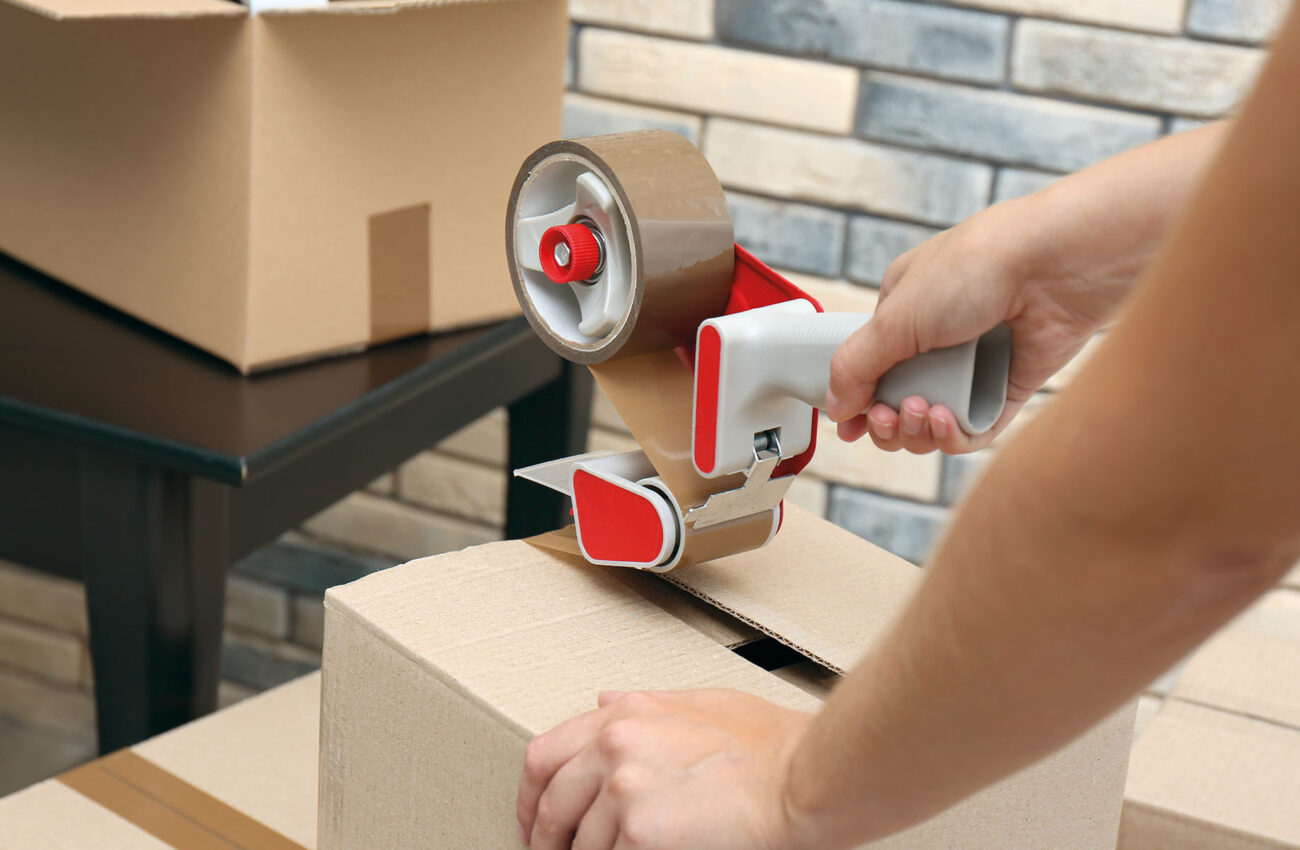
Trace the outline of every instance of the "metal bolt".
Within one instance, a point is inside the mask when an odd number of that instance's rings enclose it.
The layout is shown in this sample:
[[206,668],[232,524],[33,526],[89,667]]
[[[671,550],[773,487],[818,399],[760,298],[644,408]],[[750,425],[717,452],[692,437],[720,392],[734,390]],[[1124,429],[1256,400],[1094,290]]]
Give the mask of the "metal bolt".
[[555,260],[560,267],[568,267],[571,257],[571,252],[567,243],[562,241],[557,243],[554,249],[554,256]]

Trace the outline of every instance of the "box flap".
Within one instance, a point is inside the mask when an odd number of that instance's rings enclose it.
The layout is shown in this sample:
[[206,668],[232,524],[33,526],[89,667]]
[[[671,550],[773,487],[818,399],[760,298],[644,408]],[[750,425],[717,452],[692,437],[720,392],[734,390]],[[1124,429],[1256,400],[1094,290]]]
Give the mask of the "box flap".
[[1171,699],[1147,727],[1133,751],[1128,778],[1121,847],[1178,847],[1184,850],[1247,848],[1300,848],[1300,732],[1273,724]]
[[735,687],[793,707],[811,709],[817,704],[812,698],[743,659],[631,589],[606,568],[594,567],[570,555],[540,549],[522,541],[505,541],[411,562],[327,591],[327,647],[331,638],[329,621],[336,613],[346,616],[439,679],[502,718],[525,739],[594,706],[597,692],[606,688],[647,689],[709,687]]
[[248,14],[248,9],[233,0],[0,0],[21,8],[58,20],[114,19],[125,18],[154,19],[162,18],[241,17]]
[[[911,593],[921,578],[921,569],[798,507],[787,503],[781,532],[765,548],[653,575],[678,586],[739,621],[782,642],[835,673],[845,673],[882,634],[896,612],[894,607],[869,604],[876,599],[901,600]],[[530,542],[548,550],[566,553],[577,552],[571,527],[534,538]]]
[[872,604],[874,599],[903,599],[916,588],[922,573],[921,569],[798,507],[786,503],[782,531],[762,550],[680,568],[662,576],[839,674],[849,670],[891,623],[899,608]]

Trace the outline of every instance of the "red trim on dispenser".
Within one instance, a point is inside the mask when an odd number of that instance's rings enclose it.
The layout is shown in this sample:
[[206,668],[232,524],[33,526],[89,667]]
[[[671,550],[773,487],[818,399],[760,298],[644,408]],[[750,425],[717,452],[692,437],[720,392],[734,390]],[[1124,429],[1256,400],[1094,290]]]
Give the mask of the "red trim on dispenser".
[[665,547],[664,531],[660,515],[648,497],[637,490],[629,489],[595,475],[584,469],[576,469],[572,478],[575,515],[583,548],[589,558],[595,560],[637,563],[652,566],[657,564]]
[[[734,249],[734,266],[731,290],[724,314],[728,315],[787,301],[803,299],[812,304],[817,312],[824,312],[822,305],[814,298],[759,260],[752,254],[737,244]],[[815,453],[818,428],[819,411],[815,408],[812,413],[812,427],[809,447],[800,454],[782,461],[773,471],[773,477],[797,474],[807,467]],[[712,380],[714,404],[711,437],[708,441],[710,464],[699,468],[712,470],[714,462],[712,458],[716,450],[717,376]],[[696,462],[700,460],[700,447],[703,442],[698,408],[700,380],[697,375]],[[697,351],[697,370],[699,367],[699,355]]]
[[698,469],[705,473],[712,473],[716,464],[717,415],[718,411],[721,345],[719,332],[713,327],[706,325],[700,330],[696,356],[694,423],[694,460]]

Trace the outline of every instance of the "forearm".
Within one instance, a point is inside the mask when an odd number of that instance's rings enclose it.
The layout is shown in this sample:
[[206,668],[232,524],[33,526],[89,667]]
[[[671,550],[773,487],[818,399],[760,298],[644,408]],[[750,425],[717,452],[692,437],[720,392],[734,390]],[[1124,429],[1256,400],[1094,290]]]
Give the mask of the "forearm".
[[[1230,128],[1231,121],[1224,121],[1161,139],[1073,173],[1033,194],[1007,203],[1021,206],[1011,215],[1003,215],[996,206],[988,210],[994,218],[1023,225],[1008,236],[1014,241],[1016,276],[1025,282],[1030,299],[1034,288],[1050,281],[1056,287],[1073,287],[1074,295],[1064,298],[1089,315],[1071,318],[1099,326],[1107,320],[1141,275],[1157,246],[1183,211]],[[1026,220],[1035,223],[1031,229],[1022,227]]]
[[1300,432],[1299,300],[1292,280],[1300,262],[1300,168],[1291,152],[1300,140],[1300,119],[1289,106],[1300,67],[1300,28],[1292,20],[1237,132],[1150,271],[1122,322],[1069,390],[997,458],[956,519],[918,592],[888,636],[836,690],[793,757],[788,783],[792,812],[821,830],[821,846],[848,846],[905,827],[1055,749],[1112,710],[1271,585],[1296,555],[1300,526],[1295,434]]

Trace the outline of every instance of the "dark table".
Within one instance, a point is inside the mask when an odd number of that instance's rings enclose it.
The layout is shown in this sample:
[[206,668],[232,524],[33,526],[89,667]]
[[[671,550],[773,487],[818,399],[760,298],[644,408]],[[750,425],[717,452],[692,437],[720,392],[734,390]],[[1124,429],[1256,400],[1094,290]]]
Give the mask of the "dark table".
[[[521,318],[484,328],[410,339],[360,353],[246,378],[218,360],[0,255],[0,558],[85,582],[101,752],[127,746],[212,710],[216,706],[226,573],[230,563],[501,404],[510,409],[509,464],[514,468],[584,450],[591,389],[589,376],[550,353]],[[569,521],[562,498],[512,477],[507,496],[506,536],[519,538]]]

